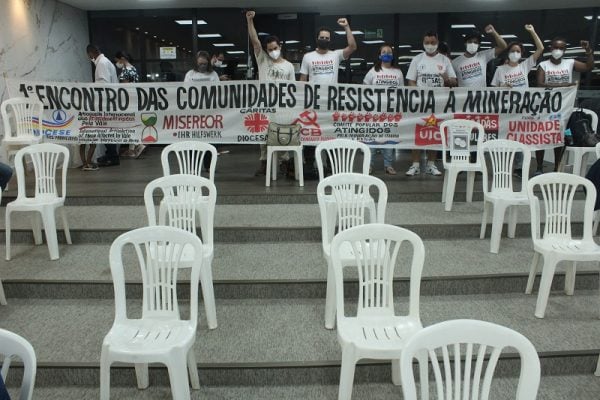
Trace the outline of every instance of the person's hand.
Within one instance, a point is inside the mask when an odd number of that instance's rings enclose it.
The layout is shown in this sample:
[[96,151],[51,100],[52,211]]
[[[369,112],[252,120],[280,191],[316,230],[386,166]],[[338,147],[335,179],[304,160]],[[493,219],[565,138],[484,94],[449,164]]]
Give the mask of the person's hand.
[[531,33],[535,32],[533,25],[530,24],[526,24],[525,26],[525,30]]
[[585,51],[587,55],[588,54],[592,51],[591,50],[589,42],[590,41],[582,40],[580,42],[581,48]]
[[444,84],[447,85],[449,81],[449,77],[446,71],[444,72],[439,74],[443,80]]
[[345,18],[339,18],[337,22],[341,27],[345,28],[349,25],[347,19]]
[[489,24],[484,29],[485,33],[490,34],[492,34],[496,32],[496,31],[493,25]]
[[219,76],[219,78],[221,81],[227,81],[231,80],[230,76],[228,75],[223,75]]
[[247,10],[246,15],[247,20],[253,20],[253,18],[254,18],[256,14],[255,11],[248,11]]

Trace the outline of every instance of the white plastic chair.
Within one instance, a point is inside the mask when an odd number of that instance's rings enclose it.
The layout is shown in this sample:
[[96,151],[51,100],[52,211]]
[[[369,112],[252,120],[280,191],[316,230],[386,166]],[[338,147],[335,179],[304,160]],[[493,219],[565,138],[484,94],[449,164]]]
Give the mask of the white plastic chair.
[[[66,182],[69,159],[69,150],[64,146],[48,143],[42,143],[25,147],[18,151],[15,157],[15,167],[17,176],[18,188],[17,198],[6,205],[6,261],[11,259],[10,243],[11,239],[11,216],[13,212],[37,212],[32,217],[33,232],[35,245],[42,244],[42,238],[39,213],[43,224],[51,260],[57,260],[59,256],[58,242],[56,229],[55,212],[60,211],[66,240],[68,244],[72,243],[64,206],[66,194]],[[27,197],[26,192],[25,169],[25,156],[29,156],[32,162],[35,176],[35,191],[33,197]],[[61,169],[61,194],[57,193],[56,176],[59,168]]]
[[[392,379],[394,384],[400,385],[400,358],[407,341],[422,328],[419,313],[419,304],[420,284],[425,252],[422,240],[414,233],[403,228],[382,224],[368,224],[344,230],[334,237],[331,247],[331,253],[336,289],[338,340],[342,348],[342,357],[338,400],[347,400],[351,398],[355,366],[357,361],[363,358],[392,360]],[[396,316],[394,309],[393,276],[400,248],[412,255],[412,261],[409,267],[410,285],[408,301],[408,315]],[[343,268],[348,267],[344,261],[348,247],[354,256],[353,268],[357,268],[359,293],[356,316],[345,316]]]
[[[599,224],[600,226],[600,210],[596,211],[595,210],[594,217],[593,234],[597,236],[598,228]],[[600,161],[600,143],[598,143],[595,148],[596,155],[597,159],[599,159]]]
[[[108,400],[110,389],[110,367],[113,362],[126,362],[135,364],[138,387],[141,389],[149,387],[148,374],[148,363],[157,362],[165,364],[168,370],[173,400],[190,400],[188,373],[191,381],[192,388],[199,389],[199,379],[193,347],[196,336],[198,308],[198,282],[202,264],[202,243],[197,236],[177,228],[162,226],[153,226],[138,229],[122,234],[113,243],[110,250],[110,264],[115,296],[115,319],[113,325],[103,341],[100,365],[100,396],[102,400]],[[143,294],[141,318],[133,319],[127,317],[127,307],[123,261],[123,248],[130,244],[135,251],[141,272],[143,284]],[[189,319],[185,320],[180,318],[177,290],[178,271],[181,266],[184,247],[192,255],[194,261],[191,265],[189,312]]]
[[161,161],[164,177],[172,174],[169,162],[172,154],[176,161],[179,171],[176,173],[183,174],[188,174],[201,176],[204,158],[209,152],[211,156],[209,171],[209,179],[214,182],[214,176],[218,153],[215,147],[207,143],[194,141],[184,141],[171,144],[167,146],[162,150],[161,157]]
[[271,180],[277,180],[278,172],[278,167],[277,152],[287,152],[289,151],[294,152],[294,162],[295,168],[294,170],[295,178],[299,183],[300,188],[304,186],[303,169],[303,162],[302,145],[298,146],[267,146],[267,163],[266,170],[265,185],[269,188]]
[[[490,246],[490,252],[499,253],[500,239],[506,210],[509,209],[508,238],[514,238],[515,234],[517,218],[517,206],[524,206],[529,204],[526,189],[531,153],[527,146],[512,140],[490,140],[481,145],[478,157],[481,161],[483,169],[483,179],[484,207],[480,235],[481,239],[485,238],[488,212],[491,205],[493,207],[491,241]],[[522,169],[524,171],[521,186],[521,190],[517,192],[513,190],[513,167],[515,155],[520,152],[524,155]],[[488,181],[488,171],[485,157],[486,153],[489,157],[491,166],[492,178],[491,185]]]
[[[430,399],[428,382],[429,360],[431,361],[435,383],[436,399],[454,400],[469,399],[488,400],[492,382],[499,357],[505,348],[516,349],[520,356],[520,374],[515,400],[536,400],[541,375],[539,357],[533,344],[523,335],[509,328],[487,322],[474,320],[453,320],[439,323],[422,329],[409,340],[402,354],[400,365],[404,400],[418,400],[413,367],[414,358],[419,359],[421,399]],[[466,351],[462,360],[462,349]]]
[[[2,283],[2,281],[0,278],[0,305],[7,305],[7,303],[4,290]],[[0,201],[1,203],[2,195],[2,191],[0,188]]]
[[[149,223],[149,226],[160,225],[166,225],[182,229],[195,235],[199,233],[203,243],[203,258],[200,276],[202,291],[209,329],[217,329],[217,322],[212,273],[212,262],[214,254],[213,235],[215,205],[216,201],[216,188],[213,182],[205,178],[194,175],[171,175],[153,180],[145,187],[144,200]],[[157,221],[154,202],[154,194],[157,189],[161,190],[163,198],[160,203],[163,211]],[[184,251],[183,260],[185,266],[189,266],[194,259]],[[197,232],[196,216],[198,215],[200,222],[200,232]],[[201,203],[201,208],[197,205]]]
[[22,337],[12,332],[0,328],[0,354],[3,358],[1,373],[2,378],[5,383],[12,360],[17,357],[23,363],[23,376],[18,400],[31,400],[35,383],[36,371],[37,367],[35,351],[29,342]]
[[[335,300],[335,284],[331,262],[331,243],[335,235],[337,222],[338,233],[354,226],[362,225],[366,223],[364,200],[365,196],[370,196],[371,189],[377,190],[377,202],[375,215],[369,210],[369,217],[375,222],[384,223],[385,213],[387,202],[387,188],[384,182],[378,178],[367,175],[350,173],[329,176],[318,183],[317,194],[321,219],[323,253],[327,263],[327,284],[325,314],[325,327],[332,330],[335,326],[335,315],[336,311]],[[354,255],[349,247],[344,247],[345,253],[343,259],[344,263],[352,264],[354,260]]]
[[[532,262],[526,290],[527,294],[531,295],[541,256],[543,256],[543,266],[539,291],[535,313],[536,317],[543,318],[547,304],[553,278],[557,265],[562,261],[572,261],[571,265],[567,270],[565,278],[565,291],[567,295],[573,295],[575,283],[576,261],[600,261],[600,247],[593,241],[592,226],[593,211],[597,194],[594,184],[585,178],[564,173],[548,173],[533,178],[529,181],[527,188],[531,210],[531,230],[535,253]],[[586,193],[583,218],[583,237],[579,239],[574,239],[571,232],[572,210],[575,194],[581,185]],[[535,188],[539,190],[544,204],[545,222],[543,232],[541,228],[541,218],[540,197],[534,193]]]
[[358,141],[346,139],[336,139],[322,142],[316,147],[315,154],[319,176],[319,180],[323,180],[325,176],[323,161],[323,155],[328,160],[332,175],[343,173],[353,173],[355,168],[355,163],[358,162],[357,157],[358,153],[362,152],[363,159],[361,173],[369,175],[369,170],[371,155],[369,147],[365,144]]
[[[4,136],[1,146],[5,154],[5,160],[9,161],[11,156],[15,155],[18,150],[24,146],[40,143],[43,139],[43,104],[37,99],[18,97],[5,100],[0,106],[0,111],[2,116],[4,127]],[[11,128],[11,115],[14,122],[15,126]]]
[[[590,154],[592,155],[597,154],[595,147],[586,147],[566,146],[559,168],[563,173],[570,155],[573,155],[573,175],[585,176],[588,163],[588,159]],[[581,110],[592,117],[591,127],[594,132],[598,133],[598,115],[592,110],[581,108],[575,108],[574,111]]]
[[[454,119],[442,122],[440,126],[440,132],[448,132],[445,134],[441,134],[442,144],[443,164],[446,171],[444,175],[444,181],[442,195],[442,200],[445,204],[445,211],[451,211],[458,174],[463,171],[467,173],[467,183],[466,202],[472,202],[474,184],[476,172],[482,172],[481,161],[478,156],[475,162],[470,162],[471,152],[477,151],[484,141],[485,133],[483,126],[479,122],[462,119]],[[471,141],[472,132],[477,130],[477,140],[474,146]],[[446,151],[449,151],[450,159],[447,159]]]

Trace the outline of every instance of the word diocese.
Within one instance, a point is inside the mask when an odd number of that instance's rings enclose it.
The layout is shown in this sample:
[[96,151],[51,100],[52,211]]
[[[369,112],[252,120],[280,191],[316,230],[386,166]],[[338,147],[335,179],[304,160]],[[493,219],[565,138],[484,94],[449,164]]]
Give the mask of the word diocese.
[[563,105],[563,92],[549,90],[545,91],[515,90],[496,88],[476,90],[460,89],[461,100],[457,102],[457,93],[455,89],[440,88],[432,89],[413,87],[389,88],[354,85],[324,85],[295,82],[284,82],[274,83],[253,81],[241,83],[221,83],[199,86],[184,84],[168,84],[158,87],[147,84],[141,84],[130,87],[126,85],[90,85],[83,87],[46,84],[20,84],[17,89],[25,97],[36,96],[44,103],[46,109],[56,109],[95,112],[110,112],[129,111],[135,108],[139,111],[247,109],[252,108],[298,108],[329,111],[407,113],[419,113],[428,114],[457,112],[474,113],[511,114],[515,113],[524,114],[558,113]]

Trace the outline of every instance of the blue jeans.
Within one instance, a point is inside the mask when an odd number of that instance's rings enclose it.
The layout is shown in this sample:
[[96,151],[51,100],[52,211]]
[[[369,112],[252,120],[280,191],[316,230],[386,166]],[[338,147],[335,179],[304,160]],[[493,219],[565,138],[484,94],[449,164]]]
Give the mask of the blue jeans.
[[12,169],[9,165],[2,163],[0,163],[0,188],[4,191],[7,185],[7,184],[11,178],[12,174],[13,174]]
[[[394,149],[392,148],[381,148],[384,160],[384,168],[391,167],[394,157]],[[374,160],[376,153],[377,148],[370,148],[371,154],[371,166],[372,168],[374,164]]]

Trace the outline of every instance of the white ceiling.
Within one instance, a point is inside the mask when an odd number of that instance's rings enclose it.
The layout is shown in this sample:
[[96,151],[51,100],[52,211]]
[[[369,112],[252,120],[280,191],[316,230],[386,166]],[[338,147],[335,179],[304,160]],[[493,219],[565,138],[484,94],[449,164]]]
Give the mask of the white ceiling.
[[315,12],[326,15],[370,14],[389,13],[442,12],[517,10],[568,8],[589,7],[599,6],[599,0],[449,0],[313,0],[293,1],[271,0],[255,0],[251,2],[224,0],[71,0],[59,0],[65,3],[84,10],[152,9],[165,8],[242,8],[251,6],[259,11],[271,13],[288,12]]

